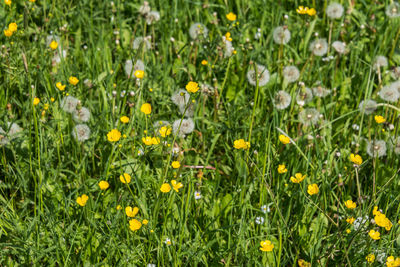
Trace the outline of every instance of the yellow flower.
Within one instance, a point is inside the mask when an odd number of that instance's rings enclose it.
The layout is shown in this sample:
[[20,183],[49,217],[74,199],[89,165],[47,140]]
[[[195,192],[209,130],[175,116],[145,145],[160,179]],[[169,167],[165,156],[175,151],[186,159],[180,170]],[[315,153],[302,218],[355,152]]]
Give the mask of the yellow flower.
[[56,86],[60,91],[64,91],[66,86],[67,85],[62,85],[62,83],[61,82],[57,82],[56,85]]
[[30,0],[28,1],[34,3],[36,0]]
[[309,195],[311,195],[318,194],[319,192],[319,188],[317,184],[311,184],[309,185],[308,186],[307,191]]
[[386,120],[383,116],[377,115],[375,115],[374,118],[376,122],[376,123],[380,124],[385,122]]
[[109,187],[109,183],[108,182],[103,180],[104,181],[100,181],[98,185],[99,186],[101,190],[105,190]]
[[149,221],[146,219],[145,218],[142,222],[143,225],[147,225]]
[[83,207],[84,206],[85,206],[89,198],[86,194],[82,194],[84,195],[78,197],[76,201],[79,205]]
[[225,35],[226,40],[231,41],[232,41],[231,34],[230,32],[227,32]]
[[297,10],[296,8],[296,12],[299,14],[307,14],[308,10],[308,7],[300,6],[299,6]]
[[377,210],[377,206],[375,211],[375,208],[373,212],[373,213],[375,217],[374,218],[375,222],[378,226],[383,227],[388,231],[392,228],[392,224],[390,220],[386,217],[386,215]]
[[179,192],[179,189],[183,187],[183,184],[179,182],[178,184],[176,180],[171,180],[171,185],[172,183],[173,189],[177,192]]
[[356,207],[356,203],[351,200],[347,200],[346,202],[345,200],[345,206],[349,209],[355,209]]
[[156,137],[152,137],[151,140],[152,144],[155,145],[160,144],[160,138]]
[[11,6],[12,2],[11,0],[4,0],[4,3],[9,6]]
[[122,175],[120,175],[120,181],[125,184],[128,183],[130,183],[131,180],[131,176],[129,174],[125,173]]
[[171,187],[168,183],[164,183],[164,185],[163,183],[160,189],[161,192],[166,193],[170,192],[171,188]]
[[11,37],[13,33],[13,32],[8,29],[5,29],[4,31],[4,35],[7,37]]
[[78,81],[77,77],[71,76],[69,78],[69,83],[73,85],[74,85],[78,84],[79,80]]
[[237,17],[236,14],[235,14],[231,12],[227,14],[226,17],[229,21],[235,21]]
[[307,14],[310,16],[314,16],[316,14],[316,10],[313,8],[307,10]]
[[186,86],[186,90],[191,93],[195,93],[199,90],[198,83],[190,81]]
[[375,240],[379,240],[380,238],[380,233],[374,230],[370,230],[369,233],[368,233],[371,238]]
[[292,176],[291,175],[290,180],[294,183],[299,183],[305,179],[306,175],[302,175],[301,173],[296,173],[294,177]]
[[134,75],[136,78],[141,79],[144,77],[144,71],[142,70],[136,70],[134,73]]
[[373,263],[375,260],[375,255],[374,254],[370,254],[366,256],[366,259],[368,263]]
[[129,122],[130,118],[129,120],[129,117],[125,116],[122,116],[120,119],[121,122],[125,124]]
[[271,252],[273,250],[274,246],[271,242],[272,241],[266,240],[260,242],[260,250],[266,252]]
[[350,224],[353,224],[355,220],[354,217],[350,217],[346,219],[346,222]]
[[202,60],[201,63],[203,65],[207,65],[208,63],[208,61],[206,60]]
[[151,145],[153,144],[152,139],[152,137],[146,136],[147,137],[142,137],[142,142],[146,145]]
[[49,106],[49,104],[47,103],[45,104],[44,104],[43,108],[44,110],[48,110]]
[[121,136],[121,132],[120,131],[116,129],[112,129],[107,135],[107,137],[108,141],[112,142],[116,142],[120,140]]
[[350,229],[346,229],[346,233],[348,234],[352,232],[351,231]]
[[35,97],[33,101],[33,105],[35,105],[35,106],[39,104],[40,103],[40,99],[36,97]]
[[357,165],[361,165],[363,161],[360,155],[356,154],[357,155],[351,154],[350,157],[350,161],[351,161],[355,164]]
[[171,164],[171,166],[175,169],[181,168],[179,167],[181,166],[179,161],[173,161]]
[[172,130],[171,127],[166,126],[162,126],[159,130],[160,135],[163,137],[165,137],[171,134]]
[[287,172],[289,170],[287,170],[285,165],[283,164],[281,165],[279,165],[278,168],[278,173],[282,174]]
[[52,97],[50,98],[51,102],[54,102],[56,100]]
[[279,138],[280,142],[281,142],[285,145],[290,143],[290,138],[282,134],[278,136],[280,137]]
[[17,27],[18,28],[16,23],[12,22],[14,23],[10,23],[8,26],[8,29],[13,33],[17,31]]
[[49,45],[52,50],[56,50],[58,46],[58,43],[57,42],[53,40],[50,44],[51,45]]
[[149,103],[146,103],[142,104],[142,105],[140,109],[141,111],[142,112],[147,115],[149,115],[151,113],[152,109],[150,104]]
[[129,221],[129,226],[132,231],[136,231],[140,229],[142,225],[138,220],[134,219],[133,219]]
[[131,206],[127,206],[125,209],[125,212],[128,217],[135,217],[139,211],[139,208],[137,207],[132,208]]
[[244,139],[238,139],[240,140],[235,140],[234,143],[234,148],[239,149],[246,149],[250,148],[250,143],[245,141]]
[[299,259],[298,262],[299,267],[311,267],[311,264],[308,262],[302,259]]
[[398,256],[395,260],[394,256],[389,256],[386,261],[386,266],[389,267],[399,267],[400,265],[400,259]]

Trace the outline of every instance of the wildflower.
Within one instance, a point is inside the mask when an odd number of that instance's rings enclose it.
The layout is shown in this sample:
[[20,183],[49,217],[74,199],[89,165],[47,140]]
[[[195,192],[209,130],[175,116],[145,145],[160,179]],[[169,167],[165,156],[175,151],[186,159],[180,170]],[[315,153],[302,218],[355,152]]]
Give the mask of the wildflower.
[[311,8],[307,10],[307,14],[310,16],[312,16],[316,15],[316,10],[313,8]]
[[298,262],[299,267],[311,267],[311,264],[308,262],[302,259],[299,259]]
[[4,3],[9,6],[11,6],[12,2],[11,0],[4,0]]
[[398,155],[400,154],[400,136],[399,136],[396,138],[392,139],[393,149],[395,154]]
[[363,101],[359,104],[359,108],[361,112],[366,112],[364,113],[368,115],[371,114],[375,111],[377,107],[377,103],[373,100],[366,100],[364,101]]
[[374,61],[373,67],[376,71],[377,70],[383,67],[387,67],[388,65],[388,61],[386,57],[381,55],[380,55],[376,57]]
[[74,76],[70,76],[69,78],[69,82],[70,84],[76,86],[74,85],[78,84],[79,80],[75,77]]
[[309,195],[311,195],[318,194],[319,190],[319,188],[317,184],[311,184],[309,185],[308,186],[307,191]]
[[103,180],[104,181],[100,181],[98,184],[98,186],[99,186],[101,190],[107,190],[105,189],[109,188],[109,184],[108,182]]
[[203,66],[207,65],[208,63],[208,61],[206,60],[202,60],[201,63]]
[[312,108],[308,108],[301,111],[298,116],[299,121],[305,126],[315,125],[318,123],[320,114],[316,109]]
[[147,225],[149,221],[146,219],[145,218],[142,222],[143,225]]
[[278,173],[282,174],[287,172],[288,171],[285,165],[284,164],[280,164],[282,165],[279,165],[277,171],[278,169]]
[[383,116],[377,115],[375,115],[374,118],[376,122],[376,123],[380,124],[385,122],[386,120]]
[[346,233],[348,234],[352,232],[351,231],[350,229],[346,229]]
[[148,146],[153,144],[152,139],[152,137],[148,136],[144,137],[142,137],[142,141],[145,145],[149,145]]
[[156,22],[160,20],[160,13],[157,11],[150,11],[146,16],[146,23],[149,25],[154,24],[152,23]]
[[235,21],[237,18],[236,14],[235,14],[231,12],[227,14],[226,17],[229,21]]
[[386,155],[386,150],[387,150],[386,146],[386,142],[383,140],[373,140],[367,143],[367,154],[372,157],[381,157]]
[[62,83],[61,82],[57,82],[56,85],[56,86],[60,91],[64,91],[66,86],[67,85],[62,85]]
[[263,86],[267,84],[270,78],[270,75],[268,70],[265,66],[257,64],[256,63],[256,67],[251,67],[247,73],[247,77],[248,81],[251,85],[256,86],[257,84],[257,80],[259,86]]
[[164,183],[160,188],[160,191],[164,193],[167,193],[171,191],[171,187],[168,183]]
[[171,182],[173,189],[177,192],[179,192],[179,189],[183,187],[183,184],[179,182],[179,183],[175,180],[171,180]]
[[86,124],[79,124],[75,126],[72,131],[72,135],[78,142],[82,142],[88,140],[90,137],[91,130],[90,129]]
[[285,44],[286,44],[290,41],[291,37],[291,33],[290,32],[287,28],[286,26],[279,26],[275,28],[273,32],[273,38],[275,43],[280,45]]
[[18,135],[23,129],[16,123],[12,123],[8,122],[7,125],[9,129],[8,134],[8,136],[11,140],[17,137],[18,137]]
[[296,12],[299,14],[307,14],[307,13],[309,9],[308,7],[300,6],[296,9]]
[[246,149],[250,148],[250,143],[246,141],[243,139],[238,139],[240,140],[235,140],[234,143],[234,148],[237,149]]
[[18,28],[16,23],[10,23],[8,26],[8,30],[9,30],[13,33],[17,31],[17,27]]
[[317,86],[312,89],[313,95],[315,95],[315,96],[323,98],[327,96],[331,93],[331,91],[321,86]]
[[373,212],[375,222],[378,226],[383,227],[388,231],[392,228],[392,224],[390,220],[386,217],[387,216],[379,211],[377,206],[375,206]]
[[200,198],[202,197],[200,192],[199,191],[195,191],[194,194],[195,201],[196,200],[202,199]]
[[225,36],[223,37],[224,51],[224,57],[226,58],[232,56],[232,54],[235,54],[235,51],[231,41],[227,40]]
[[170,239],[168,238],[166,238],[164,242],[165,244],[169,246],[170,245],[172,245],[172,243]]
[[109,133],[108,131],[107,138],[109,142],[116,142],[120,140],[121,136],[121,132],[117,129],[112,129]]
[[122,116],[120,119],[121,122],[125,124],[129,123],[129,119],[130,121],[129,117],[125,116]]
[[181,165],[180,165],[179,161],[173,161],[171,164],[171,166],[175,169],[176,169],[180,168]]
[[297,91],[296,100],[297,104],[301,106],[303,106],[308,103],[312,101],[313,97],[313,94],[311,90],[307,87],[302,87]]
[[52,50],[56,50],[58,46],[58,43],[57,42],[53,40],[50,44],[51,45],[49,45]]
[[124,69],[127,76],[130,77],[131,74],[137,72],[135,71],[140,70],[144,71],[145,67],[144,62],[140,60],[136,60],[135,64],[132,71],[132,60],[127,60],[125,63]]
[[224,36],[227,41],[231,42],[232,41],[231,34],[230,32],[227,32]]
[[137,219],[133,219],[129,221],[129,226],[132,231],[136,231],[140,229],[142,225],[141,222],[140,223]]
[[266,252],[271,252],[273,250],[274,246],[271,242],[270,240],[265,240],[260,242],[260,250]]
[[116,209],[119,210],[123,209],[122,208],[122,206],[121,205],[117,205]]
[[140,109],[141,112],[147,115],[149,115],[151,113],[152,109],[150,104],[149,103],[146,103],[142,104],[142,105]]
[[350,161],[357,165],[361,165],[363,161],[360,155],[356,154],[353,154],[353,152],[350,156]]
[[389,102],[397,102],[400,96],[400,93],[395,83],[392,83],[392,84],[388,86],[384,86],[378,93],[379,97],[383,100]]
[[136,37],[133,42],[133,46],[132,46],[134,50],[136,50],[140,48],[144,51],[151,49],[151,44],[148,39],[148,38],[139,36],[141,37]]
[[400,95],[400,81],[397,81],[392,83],[391,82],[390,87],[396,88]]
[[290,138],[282,134],[278,136],[280,137],[279,138],[280,142],[284,144],[285,145],[290,143]]
[[332,46],[335,50],[337,52],[340,54],[344,54],[348,52],[347,51],[346,44],[344,42],[338,41],[336,41],[332,43]]
[[138,79],[142,79],[144,76],[144,71],[142,70],[137,70],[134,72],[134,76]]
[[159,130],[160,135],[165,138],[166,136],[170,135],[172,131],[171,127],[167,126],[162,126]]
[[85,122],[89,121],[91,115],[90,110],[85,107],[81,107],[80,109],[76,109],[72,114],[73,115],[73,119],[78,122]]
[[193,132],[195,126],[193,120],[189,118],[187,119],[179,119],[173,122],[173,132],[174,134],[178,134],[178,136],[183,137],[187,134]]
[[156,137],[152,137],[151,140],[151,144],[154,145],[160,144],[160,138]]
[[375,260],[375,255],[373,254],[368,254],[366,257],[367,262],[369,263],[373,263]]
[[130,183],[131,179],[131,176],[127,173],[123,173],[123,175],[120,175],[120,181],[125,184]]
[[75,111],[77,106],[79,102],[79,100],[71,96],[67,96],[63,98],[60,104],[61,108],[66,112],[71,113]]
[[371,238],[375,240],[379,240],[380,238],[380,233],[374,230],[370,230],[369,233],[368,233]]
[[283,69],[283,73],[284,78],[287,82],[292,83],[298,80],[300,75],[300,73],[297,67],[295,66],[287,66]]
[[285,109],[290,105],[291,101],[291,96],[287,93],[285,91],[279,90],[275,95],[273,101],[274,106],[279,110],[281,110]]
[[173,93],[172,97],[171,95],[171,101],[172,99],[173,103],[179,107],[181,107],[185,108],[188,103],[190,99],[190,94],[185,91],[181,89]]
[[125,212],[128,217],[135,217],[139,211],[139,208],[137,207],[132,208],[131,206],[127,206],[125,209]]
[[8,29],[5,29],[4,31],[4,35],[7,37],[11,37],[13,33],[13,32]]
[[186,86],[187,87],[185,87],[188,92],[192,93],[196,93],[199,89],[198,83],[190,81]]
[[369,218],[368,216],[363,217],[365,218],[361,217],[357,217],[353,224],[353,226],[356,231],[358,230],[360,226],[362,226],[368,222]]
[[291,176],[290,179],[293,183],[299,183],[305,179],[306,175],[302,175],[301,173],[296,173],[295,176]]
[[390,18],[395,18],[400,17],[400,5],[396,2],[392,2],[391,4],[387,6],[385,14]]
[[76,201],[79,205],[83,207],[84,206],[85,206],[89,198],[86,194],[82,194],[84,195],[78,197]]
[[347,200],[345,203],[345,206],[349,209],[355,209],[356,207],[356,203],[351,200]]
[[400,258],[397,257],[395,260],[394,256],[389,256],[386,261],[386,266],[389,267],[399,267],[400,265]]
[[255,219],[255,223],[258,224],[263,224],[265,219],[263,218],[265,217],[256,217]]
[[33,101],[33,105],[35,105],[35,106],[39,104],[40,103],[40,99],[36,97],[35,97]]
[[205,38],[207,38],[208,32],[208,30],[203,24],[199,23],[195,23],[191,25],[189,29],[189,34],[191,38],[195,40],[199,38],[201,36]]
[[350,224],[353,224],[355,220],[354,217],[350,217],[346,219],[346,222]]
[[328,44],[326,40],[326,39],[322,38],[324,39],[317,39],[313,41],[310,45],[309,49],[314,55],[318,56],[322,56],[326,54],[328,49]]
[[344,10],[343,6],[341,4],[337,3],[332,3],[328,5],[326,9],[326,14],[329,18],[334,19],[338,19],[342,17]]

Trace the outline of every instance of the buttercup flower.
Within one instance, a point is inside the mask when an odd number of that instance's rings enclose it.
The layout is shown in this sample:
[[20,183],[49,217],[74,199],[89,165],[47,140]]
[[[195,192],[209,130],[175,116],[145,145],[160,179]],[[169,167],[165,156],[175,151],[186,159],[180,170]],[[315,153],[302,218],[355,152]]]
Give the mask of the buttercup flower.
[[349,209],[355,209],[356,207],[356,203],[351,200],[347,200],[346,202],[345,200],[345,206]]
[[14,23],[10,23],[8,26],[8,29],[13,33],[17,31],[17,27],[18,28],[16,23],[12,22]]
[[188,92],[192,93],[196,93],[199,89],[198,83],[190,81],[186,86],[187,87],[185,87]]
[[98,184],[101,190],[105,190],[109,187],[109,183],[106,181],[100,181],[99,184]]
[[128,183],[130,183],[131,180],[131,176],[129,174],[125,173],[122,175],[120,175],[120,181],[125,184]]
[[134,76],[138,79],[142,79],[144,76],[144,71],[142,70],[137,70],[134,72]]
[[83,207],[84,206],[85,206],[89,198],[86,194],[82,194],[84,195],[78,197],[76,201],[79,205]]
[[121,132],[117,129],[113,129],[107,134],[107,138],[109,142],[116,142],[120,140],[121,136]]
[[152,137],[148,136],[144,137],[142,137],[142,141],[145,145],[150,146],[148,145],[153,145],[153,142]]
[[171,127],[167,126],[162,126],[159,130],[160,135],[163,137],[165,137],[171,134],[172,130]]
[[299,14],[307,14],[308,10],[308,7],[300,6],[296,9],[297,14],[298,13]]
[[149,115],[151,113],[152,109],[150,104],[149,103],[146,103],[142,104],[142,105],[140,109],[141,112],[147,115]]
[[375,240],[379,240],[380,238],[380,233],[374,230],[370,230],[369,233],[368,233],[371,238]]
[[234,148],[239,149],[246,149],[250,148],[250,143],[245,141],[244,139],[238,139],[240,140],[235,140],[234,143]]
[[9,6],[11,6],[12,2],[11,0],[4,0],[4,3]]
[[74,76],[70,76],[69,78],[69,82],[71,85],[75,85],[78,84],[79,80],[75,77]]
[[137,221],[139,220],[133,219],[129,221],[129,226],[132,231],[136,231],[140,229],[142,225],[141,222]]
[[370,254],[366,256],[366,259],[368,263],[373,263],[375,260],[375,255],[374,254]]
[[125,116],[122,116],[120,119],[121,122],[125,124],[129,123],[129,119],[130,121],[129,117]]
[[173,189],[177,192],[179,192],[179,189],[183,187],[183,184],[179,182],[179,183],[175,180],[171,180],[171,182]]
[[287,172],[289,170],[287,170],[285,165],[283,164],[281,165],[279,165],[278,168],[278,173],[282,174]]
[[36,97],[35,97],[33,101],[33,105],[35,105],[35,106],[39,104],[40,103],[40,99]]
[[227,14],[226,17],[229,21],[235,21],[237,17],[236,14],[235,14],[231,12]]
[[173,161],[171,164],[171,166],[175,169],[176,169],[180,168],[181,165],[180,165],[179,161]]
[[164,185],[163,183],[160,189],[161,192],[166,193],[170,192],[171,191],[171,187],[168,183],[164,183]]
[[318,194],[319,192],[319,188],[317,184],[311,184],[309,185],[308,186],[307,191],[309,195],[311,195]]
[[270,240],[265,240],[260,242],[260,250],[266,252],[271,252],[273,250],[274,246],[271,242]]
[[306,175],[302,175],[301,173],[296,173],[295,176],[291,176],[290,179],[293,183],[299,183],[305,179]]
[[206,64],[207,66],[208,62],[207,60],[203,60],[202,59],[201,64],[205,66]]
[[125,212],[128,217],[135,217],[139,211],[139,208],[137,207],[132,208],[131,206],[127,206],[125,209]]
[[354,217],[350,217],[346,219],[346,222],[350,224],[353,224],[355,220]]
[[311,267],[311,264],[308,262],[302,259],[299,259],[298,262],[299,267]]
[[363,161],[360,155],[356,154],[353,154],[353,152],[350,156],[350,161],[357,165],[361,165]]
[[60,91],[64,91],[66,86],[67,85],[62,85],[62,83],[61,82],[57,82],[56,85],[56,86]]
[[386,120],[383,116],[377,115],[375,115],[374,118],[376,122],[376,123],[380,124],[385,122]]
[[50,44],[51,45],[49,45],[52,50],[56,50],[58,46],[58,43],[57,42],[53,40]]
[[13,32],[8,29],[5,29],[4,31],[4,35],[7,37],[11,37],[13,33]]
[[290,143],[290,138],[282,134],[278,136],[280,137],[279,138],[280,142],[281,142],[285,145]]
[[146,219],[145,218],[142,222],[143,225],[147,225],[149,221]]
[[160,144],[160,138],[158,137],[152,137],[151,139],[152,145],[155,145]]
[[386,266],[389,267],[399,267],[400,265],[400,259],[398,256],[395,260],[394,256],[389,256],[386,261]]

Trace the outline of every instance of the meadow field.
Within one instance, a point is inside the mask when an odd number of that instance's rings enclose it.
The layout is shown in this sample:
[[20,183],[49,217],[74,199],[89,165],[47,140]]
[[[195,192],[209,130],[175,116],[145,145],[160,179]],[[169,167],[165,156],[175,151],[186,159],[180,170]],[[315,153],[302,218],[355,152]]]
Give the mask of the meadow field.
[[0,266],[358,266],[400,266],[400,4],[391,0],[317,0],[309,1],[287,0],[164,0],[128,1],[1,0],[0,77]]

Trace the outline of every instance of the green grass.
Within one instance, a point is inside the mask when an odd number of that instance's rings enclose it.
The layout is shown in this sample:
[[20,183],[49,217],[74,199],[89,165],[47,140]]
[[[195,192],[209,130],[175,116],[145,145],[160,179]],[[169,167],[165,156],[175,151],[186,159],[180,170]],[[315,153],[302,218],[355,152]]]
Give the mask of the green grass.
[[[316,266],[369,266],[365,256],[373,253],[377,258],[370,266],[382,266],[390,255],[400,258],[400,203],[399,156],[390,144],[399,134],[399,102],[384,102],[377,93],[395,80],[391,75],[392,68],[400,65],[400,20],[387,17],[385,10],[392,1],[340,1],[345,7],[344,17],[333,21],[324,14],[329,1],[309,1],[308,6],[316,8],[317,16],[296,14],[300,1],[183,1],[149,0],[150,9],[160,11],[160,20],[149,26],[139,12],[142,1],[56,1],[38,0],[34,3],[14,0],[10,7],[1,2],[0,15],[3,30],[15,21],[19,29],[10,37],[0,35],[0,127],[8,133],[10,123],[16,123],[24,129],[7,144],[0,146],[0,266],[145,266],[150,263],[160,266],[297,266],[300,258]],[[161,139],[161,144],[145,146],[141,137],[158,135],[154,123],[161,120],[172,123],[183,117],[170,97],[174,92],[185,87],[190,80],[210,87],[210,93],[201,89],[189,97],[196,102],[194,114],[195,130],[184,138],[173,134]],[[86,142],[77,142],[70,133],[77,123],[59,104],[67,94],[76,97],[92,114],[87,124],[92,131]],[[308,49],[317,34],[331,42],[338,40],[347,43],[348,53],[339,56],[330,45],[328,54],[322,57],[314,56]],[[326,98],[315,97],[303,107],[295,103],[299,80],[311,88],[320,84],[332,91]],[[247,72],[256,63],[266,66],[270,73],[270,80],[266,86],[251,86],[247,79]],[[146,75],[139,83],[125,74],[124,67],[127,59],[144,61]],[[318,124],[306,127],[299,119],[299,113],[306,108],[315,108],[323,115]],[[386,156],[373,158],[367,154],[367,141],[384,140],[387,144]],[[388,231],[371,222],[373,206],[378,206],[394,226]],[[277,45],[273,39],[273,28],[286,24],[292,36],[287,45]],[[293,100],[286,110],[277,110],[273,104],[274,94],[280,90],[290,93]],[[201,22],[209,29],[207,38],[194,41],[189,37],[189,28],[193,22]],[[137,221],[149,220],[137,231],[130,230],[125,206],[138,207]],[[281,70],[287,65],[296,65],[302,74],[297,82],[289,84],[284,81]],[[229,30],[236,53],[225,58],[222,37]],[[132,49],[133,40],[140,36],[150,36],[151,49]],[[371,116],[359,108],[360,101],[372,99],[380,104]],[[160,186],[175,179],[184,185],[178,192],[161,193]],[[378,55],[385,55],[390,63],[378,72],[372,67]],[[107,140],[107,132],[116,129],[127,136],[114,143]],[[360,228],[345,222],[348,217],[370,217]],[[252,143],[248,150],[234,150],[233,145],[238,138]],[[268,239],[275,245],[272,252],[261,252],[259,243]],[[46,40],[47,36],[60,37],[57,51],[51,50]],[[356,168],[349,159],[351,153],[362,155],[363,164]],[[52,64],[53,55],[61,49],[68,51],[59,64]],[[289,180],[295,173],[307,174],[305,180],[297,185]],[[143,103],[151,103],[152,113],[146,116],[139,110]],[[78,206],[76,199],[86,193],[90,198],[84,207]],[[307,185],[316,183],[320,193],[309,196]],[[373,241],[367,233],[372,229],[379,231],[382,239]],[[133,177],[129,184],[122,184],[119,177],[125,172]],[[283,145],[278,138],[281,133],[293,139],[291,144]],[[345,201],[350,199],[358,204],[355,210],[346,209]],[[110,183],[108,190],[100,190],[98,184],[102,179]],[[224,16],[230,12],[237,14],[237,22],[231,22]],[[76,87],[68,83],[70,75],[80,79]],[[285,164],[289,172],[278,174],[278,164]],[[381,114],[387,121],[378,125],[373,118]],[[178,170],[170,166],[173,159],[182,163]],[[57,90],[57,81],[67,85],[65,91]],[[127,125],[118,120],[125,115],[131,119]],[[260,209],[264,204],[270,208],[265,215]],[[256,217],[265,218],[262,224],[256,224]],[[40,98],[39,105],[33,105],[34,96]],[[201,192],[201,199],[194,199],[195,191]],[[172,153],[172,147],[179,147],[180,154]],[[254,38],[260,27],[261,39]],[[165,243],[166,237],[172,241],[171,246]],[[321,60],[332,55],[332,61]]]

